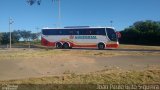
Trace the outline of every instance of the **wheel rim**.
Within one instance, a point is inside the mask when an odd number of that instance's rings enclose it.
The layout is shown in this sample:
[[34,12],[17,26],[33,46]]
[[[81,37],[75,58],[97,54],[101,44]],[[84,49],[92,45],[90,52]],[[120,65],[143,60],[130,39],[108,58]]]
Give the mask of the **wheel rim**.
[[69,46],[66,42],[63,47],[66,49],[70,48],[69,47]]
[[100,49],[104,49],[104,45],[103,44],[99,44],[98,47]]
[[56,48],[61,48],[63,46],[59,43],[57,43],[56,46]]

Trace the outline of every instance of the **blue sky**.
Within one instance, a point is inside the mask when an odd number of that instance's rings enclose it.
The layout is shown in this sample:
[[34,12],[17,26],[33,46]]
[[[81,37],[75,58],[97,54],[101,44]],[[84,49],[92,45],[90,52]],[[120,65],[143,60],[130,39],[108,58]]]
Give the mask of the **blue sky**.
[[[111,26],[110,22],[111,20],[113,21],[113,25],[118,31],[123,29],[133,24],[134,22],[142,20],[151,20],[160,21],[160,0],[61,0],[61,27],[68,26]],[[30,6],[26,3],[26,0],[0,0],[0,32],[8,32],[8,20],[11,16],[14,21],[14,22],[11,26],[12,30],[16,30],[21,29],[30,30],[33,32],[37,32],[36,27],[40,28],[39,30],[44,27],[56,27],[56,25],[58,21],[57,16],[58,18],[58,3],[56,2],[52,3],[52,0],[42,0],[42,2],[40,6],[36,5]]]

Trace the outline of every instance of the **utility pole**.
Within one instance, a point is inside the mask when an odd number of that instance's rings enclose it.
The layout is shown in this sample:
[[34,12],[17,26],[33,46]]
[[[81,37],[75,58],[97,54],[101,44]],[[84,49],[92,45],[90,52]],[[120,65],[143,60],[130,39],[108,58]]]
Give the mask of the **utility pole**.
[[60,0],[58,0],[58,23],[59,29],[61,26],[61,5]]
[[59,28],[61,27],[61,1],[59,0],[52,0],[52,2],[57,2],[58,4],[58,18],[57,16],[58,20],[57,18],[57,23],[56,27]]
[[10,41],[9,48],[11,49],[12,48],[11,43],[12,39],[11,41],[11,24],[13,24],[13,21],[10,17],[9,19],[9,29],[10,37]]

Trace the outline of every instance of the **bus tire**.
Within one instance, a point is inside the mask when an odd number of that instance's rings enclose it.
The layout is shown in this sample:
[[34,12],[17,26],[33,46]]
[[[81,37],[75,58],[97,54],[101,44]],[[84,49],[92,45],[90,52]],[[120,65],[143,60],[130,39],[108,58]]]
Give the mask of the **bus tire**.
[[63,46],[64,49],[69,49],[70,48],[68,43],[64,43]]
[[62,47],[62,43],[58,42],[56,44],[56,48],[61,49]]
[[98,46],[99,51],[100,50],[104,50],[105,46],[105,44],[103,43],[99,43]]

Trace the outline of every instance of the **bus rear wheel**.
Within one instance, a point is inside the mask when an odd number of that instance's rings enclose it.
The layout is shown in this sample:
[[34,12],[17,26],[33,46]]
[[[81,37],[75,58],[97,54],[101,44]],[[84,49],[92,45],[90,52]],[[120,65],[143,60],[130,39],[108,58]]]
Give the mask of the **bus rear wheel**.
[[56,44],[56,48],[61,49],[62,48],[62,44],[59,42],[57,43]]
[[63,46],[64,49],[69,49],[70,48],[68,43],[64,43]]
[[103,50],[105,48],[105,44],[101,43],[98,44],[98,49],[101,50]]

